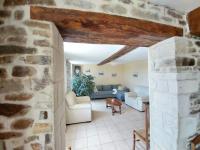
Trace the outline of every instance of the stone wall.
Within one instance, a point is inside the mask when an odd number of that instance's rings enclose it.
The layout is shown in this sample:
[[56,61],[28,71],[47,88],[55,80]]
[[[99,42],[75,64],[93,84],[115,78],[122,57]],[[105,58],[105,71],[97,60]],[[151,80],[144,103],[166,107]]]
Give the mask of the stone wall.
[[[55,33],[57,38],[59,33],[54,28],[53,24],[48,22],[29,20],[29,6],[19,6],[0,9],[0,86],[0,149],[7,150],[27,150],[31,149],[35,150],[46,149],[51,150],[55,149],[54,143],[58,144],[54,139],[59,137],[55,134],[57,128],[59,131],[58,123],[62,124],[62,131],[65,129],[63,125],[65,124],[62,118],[64,118],[63,102],[62,96],[59,98],[60,102],[54,101],[57,97],[54,85],[55,81],[53,60],[55,56],[54,52],[58,47],[61,52],[62,48],[58,46],[61,42],[61,38],[59,38],[60,42],[55,46]],[[57,117],[54,113],[59,109],[63,110],[61,116]],[[64,134],[60,129],[59,136]],[[61,146],[64,145],[63,140],[62,140]]]
[[[63,85],[61,84],[63,80],[62,76],[63,68],[57,65],[64,59],[57,60],[56,58],[62,58],[61,46],[61,39],[54,25],[48,22],[30,20],[29,11],[29,5],[38,5],[105,13],[134,18],[143,19],[156,22],[185,28],[186,24],[185,14],[169,8],[152,4],[141,0],[96,0],[92,1],[86,0],[1,0],[0,3],[0,98],[0,149],[9,150],[28,150],[53,149],[60,150],[64,149],[64,126],[65,122],[64,112]],[[187,48],[181,47],[181,44],[174,44],[173,47],[166,45],[166,49],[160,48],[155,55],[151,59],[153,63],[150,71],[152,75],[150,96],[151,100],[152,116],[151,121],[152,125],[151,132],[151,148],[157,150],[161,149],[172,150],[187,144],[187,139],[194,134],[199,131],[199,100],[199,48],[196,47],[200,44],[192,40],[192,45],[189,41]],[[187,122],[192,123],[190,127]],[[180,112],[184,116],[179,116]],[[176,142],[174,147],[172,142]],[[179,52],[174,50],[180,50],[180,54]],[[188,86],[192,88],[184,88]],[[164,105],[166,104],[174,104],[172,105]]]
[[189,149],[189,141],[192,137],[200,132],[200,103],[199,99],[200,91],[200,62],[199,64],[200,56],[200,41],[193,39],[186,38],[180,37],[176,37],[161,42],[151,47],[149,53],[149,77],[150,85],[149,83],[150,91],[150,115],[151,117],[150,122],[151,150],[184,150]]
[[71,81],[72,83],[71,79],[72,81],[72,65],[67,59],[66,62],[66,79],[67,77],[66,85],[67,83],[66,88],[66,92],[68,92],[72,90],[71,83],[72,85]]
[[65,131],[66,127],[65,106],[64,91],[65,93],[64,82],[64,62],[65,64],[64,57],[64,53],[63,42],[62,38],[57,29],[53,24],[53,65],[53,71],[54,95],[54,114],[53,112],[54,118],[54,125],[55,145],[55,150],[64,150],[65,148]]

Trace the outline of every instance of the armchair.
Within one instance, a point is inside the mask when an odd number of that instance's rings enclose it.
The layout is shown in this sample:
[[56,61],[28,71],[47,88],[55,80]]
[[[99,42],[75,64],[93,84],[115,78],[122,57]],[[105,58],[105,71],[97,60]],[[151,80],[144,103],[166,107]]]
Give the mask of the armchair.
[[69,92],[66,96],[66,124],[71,124],[75,123],[86,122],[91,121],[92,116],[91,103],[90,98],[87,96],[80,97],[76,97],[75,93],[73,92]]

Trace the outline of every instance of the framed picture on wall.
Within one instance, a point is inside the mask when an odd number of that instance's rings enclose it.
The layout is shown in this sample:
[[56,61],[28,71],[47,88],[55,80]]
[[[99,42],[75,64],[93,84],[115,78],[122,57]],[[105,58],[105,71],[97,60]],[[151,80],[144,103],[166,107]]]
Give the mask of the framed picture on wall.
[[74,72],[73,70],[74,74],[78,74],[81,73],[81,66],[77,65],[74,66]]
[[91,72],[90,69],[88,69],[84,72],[89,73]]
[[98,74],[99,76],[103,76],[104,74],[104,72],[99,72]]
[[135,78],[138,78],[138,73],[134,73],[131,75]]
[[116,77],[117,75],[117,73],[112,73],[112,77]]

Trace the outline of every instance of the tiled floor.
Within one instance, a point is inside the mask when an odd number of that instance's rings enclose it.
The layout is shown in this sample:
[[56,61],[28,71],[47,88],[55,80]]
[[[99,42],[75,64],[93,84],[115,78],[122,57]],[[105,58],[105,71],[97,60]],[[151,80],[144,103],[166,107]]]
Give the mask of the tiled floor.
[[[66,141],[67,147],[70,146],[72,147],[72,150],[131,150],[132,148],[132,135],[133,129],[139,129],[143,128],[144,123],[144,113],[139,112],[131,108],[124,104],[123,103],[122,110],[122,114],[116,114],[112,117],[111,110],[111,109],[105,107],[105,100],[95,100],[97,101],[92,101],[93,121],[90,123],[84,123],[72,125],[67,126],[66,137]],[[142,144],[138,142],[137,141],[136,150],[142,150],[144,149],[143,144]]]

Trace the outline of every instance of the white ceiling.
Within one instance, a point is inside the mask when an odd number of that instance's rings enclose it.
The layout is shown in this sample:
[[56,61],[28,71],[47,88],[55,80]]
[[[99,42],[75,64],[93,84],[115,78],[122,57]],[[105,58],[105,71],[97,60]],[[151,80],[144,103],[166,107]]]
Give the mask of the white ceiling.
[[200,0],[148,0],[153,3],[167,6],[171,8],[173,8],[179,11],[188,13],[189,12],[194,9],[198,7],[200,7]]
[[74,43],[64,42],[64,49],[66,57],[67,58],[68,58],[71,63],[76,64],[97,64],[99,63],[110,56],[115,53],[119,50],[125,46],[123,45],[117,45],[99,44],[88,44]]
[[148,48],[144,47],[139,47],[123,56],[118,58],[119,59],[114,60],[113,63],[118,64],[122,64],[138,60],[143,60],[148,59]]
[[[89,44],[73,43],[65,42],[64,45],[64,49],[66,57],[67,58],[68,58],[71,63],[76,64],[97,64],[99,63],[110,56],[118,51],[125,46],[121,45],[117,45],[99,44]],[[143,60],[148,58],[148,52],[147,48],[142,47],[134,50],[113,61],[111,64],[122,64],[130,62],[136,60]]]

